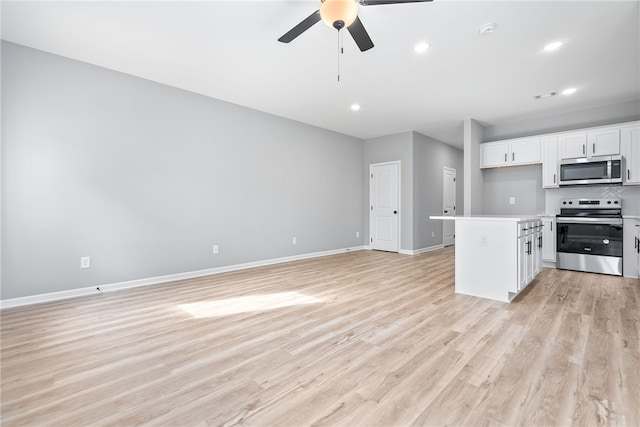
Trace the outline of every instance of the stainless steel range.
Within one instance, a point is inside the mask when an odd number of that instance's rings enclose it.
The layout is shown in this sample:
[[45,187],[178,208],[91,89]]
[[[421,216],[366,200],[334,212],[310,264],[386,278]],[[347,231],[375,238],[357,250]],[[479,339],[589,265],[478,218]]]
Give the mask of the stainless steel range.
[[557,268],[615,275],[622,275],[623,236],[622,203],[620,198],[605,198],[601,199],[562,199],[560,213],[557,217]]

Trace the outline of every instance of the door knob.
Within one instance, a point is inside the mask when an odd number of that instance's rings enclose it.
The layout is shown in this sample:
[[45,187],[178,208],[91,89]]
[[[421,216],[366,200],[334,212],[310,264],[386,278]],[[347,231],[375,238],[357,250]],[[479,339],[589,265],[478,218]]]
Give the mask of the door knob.
[[394,210],[393,213],[396,214],[397,214],[397,210]]

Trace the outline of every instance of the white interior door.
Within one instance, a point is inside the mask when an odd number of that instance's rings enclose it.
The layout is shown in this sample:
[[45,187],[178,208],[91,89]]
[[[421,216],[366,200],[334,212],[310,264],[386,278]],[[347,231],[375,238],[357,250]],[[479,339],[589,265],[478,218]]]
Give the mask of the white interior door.
[[398,252],[399,248],[399,199],[400,183],[399,178],[400,162],[391,162],[393,163],[374,164],[370,165],[370,249]]
[[[443,216],[456,216],[456,170],[451,168],[443,167]],[[451,220],[443,220],[443,246],[449,246],[455,244],[455,221]]]

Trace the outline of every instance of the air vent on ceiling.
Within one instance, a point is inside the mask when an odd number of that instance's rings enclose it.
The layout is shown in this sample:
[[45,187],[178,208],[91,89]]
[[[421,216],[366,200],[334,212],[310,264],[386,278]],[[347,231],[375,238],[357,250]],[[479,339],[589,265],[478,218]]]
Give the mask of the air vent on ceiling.
[[536,95],[535,94],[534,99],[542,99],[552,97],[558,95],[558,92],[556,91],[552,92],[543,94]]

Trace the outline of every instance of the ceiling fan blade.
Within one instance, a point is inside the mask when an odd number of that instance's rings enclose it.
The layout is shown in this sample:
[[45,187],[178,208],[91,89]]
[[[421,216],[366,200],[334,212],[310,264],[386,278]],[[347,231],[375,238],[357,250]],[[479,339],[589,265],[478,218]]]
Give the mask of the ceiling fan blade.
[[398,4],[407,3],[426,2],[430,2],[434,0],[358,0],[358,3],[363,6],[374,5]]
[[317,10],[302,21],[278,39],[278,41],[285,43],[289,43],[300,35],[305,31],[315,24],[321,20],[320,12]]
[[348,28],[348,30],[359,48],[363,52],[370,49],[374,47],[374,45],[372,41],[358,16],[355,20]]

